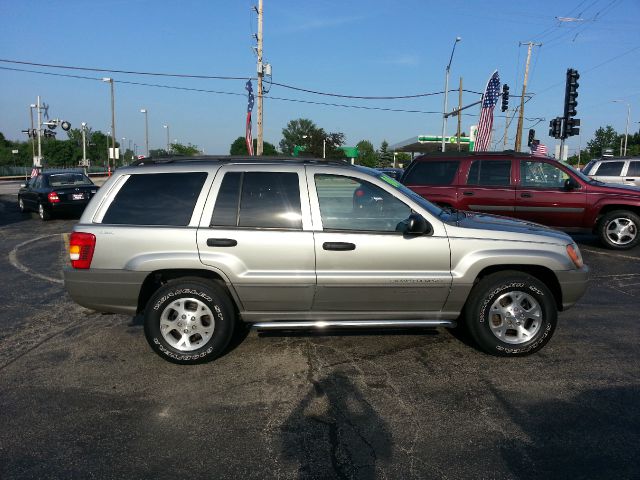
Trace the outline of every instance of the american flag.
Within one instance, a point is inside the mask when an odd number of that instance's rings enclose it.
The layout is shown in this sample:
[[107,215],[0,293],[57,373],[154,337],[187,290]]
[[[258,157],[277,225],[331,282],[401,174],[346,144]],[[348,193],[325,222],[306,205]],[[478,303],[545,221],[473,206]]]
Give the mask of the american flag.
[[500,82],[498,71],[496,70],[488,81],[486,88],[481,100],[481,111],[474,150],[477,151],[488,151],[491,140],[493,123],[493,112],[499,98]]
[[248,154],[253,157],[253,150],[252,127],[252,122],[251,117],[254,104],[254,97],[251,80],[248,80],[245,87],[248,92],[248,101],[246,123],[246,129],[245,138]]
[[34,166],[32,169],[31,174],[31,178],[33,178],[37,177],[39,172],[38,168]]
[[547,156],[548,151],[546,145],[537,143],[534,143],[531,147],[531,153],[536,156]]

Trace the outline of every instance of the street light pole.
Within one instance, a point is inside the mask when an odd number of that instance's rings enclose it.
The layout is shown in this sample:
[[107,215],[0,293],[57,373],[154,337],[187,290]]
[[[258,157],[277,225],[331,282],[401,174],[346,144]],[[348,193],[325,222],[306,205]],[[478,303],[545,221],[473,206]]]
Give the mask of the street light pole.
[[82,136],[83,150],[83,160],[82,162],[85,175],[87,174],[87,168],[86,147],[86,122],[82,122],[81,125]]
[[[105,77],[101,80],[110,84],[111,102],[111,135],[113,152],[114,166],[115,168],[115,161],[116,157],[115,152],[116,146],[115,115],[115,111],[114,88],[114,82],[113,78]],[[107,164],[108,162],[108,173],[110,177],[110,173],[111,175],[109,157],[112,155],[108,155]]]
[[34,126],[33,109],[37,107],[37,105],[35,104],[30,104],[30,113],[31,131],[31,135],[30,135],[32,147],[32,159],[35,164],[36,149],[35,151],[35,143]]
[[622,156],[626,156],[627,154],[627,148],[628,134],[630,119],[630,107],[631,107],[630,103],[623,102],[622,100],[613,100],[613,103],[626,103],[627,107],[627,115],[626,126],[624,142],[624,150],[622,147],[622,141],[621,144],[620,155]]
[[38,156],[36,162],[34,162],[34,166],[38,167],[42,167],[42,149],[41,145],[42,123],[42,117],[40,97],[41,96],[37,96],[37,106],[38,124],[38,128],[37,132],[38,136]]
[[139,112],[144,113],[145,117],[145,138],[146,152],[146,156],[149,157],[149,150],[148,129],[148,111],[146,108],[142,108]]
[[168,123],[162,126],[166,129],[167,139],[167,154],[171,153],[170,152],[170,131]]
[[447,111],[448,93],[449,76],[451,64],[457,43],[461,41],[461,37],[456,37],[452,50],[449,62],[446,68],[445,75],[444,103],[443,110],[442,138],[441,148],[442,152],[445,152],[445,137],[447,116],[446,115]]

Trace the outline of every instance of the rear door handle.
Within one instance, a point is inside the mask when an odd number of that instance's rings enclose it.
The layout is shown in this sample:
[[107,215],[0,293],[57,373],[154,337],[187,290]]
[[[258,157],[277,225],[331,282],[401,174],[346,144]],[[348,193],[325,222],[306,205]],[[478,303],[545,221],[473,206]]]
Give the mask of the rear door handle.
[[524,192],[526,193],[521,193],[521,197],[524,198],[532,198],[532,194],[530,193],[528,193]]
[[233,239],[219,238],[210,238],[208,239],[207,240],[207,246],[212,247],[233,247],[237,245],[237,241]]
[[355,250],[356,247],[355,244],[346,242],[323,242],[323,250],[340,251],[348,251]]
[[474,192],[470,191],[464,191],[463,194],[465,196],[473,196],[474,194]]
[[635,181],[635,178],[626,178],[625,181]]

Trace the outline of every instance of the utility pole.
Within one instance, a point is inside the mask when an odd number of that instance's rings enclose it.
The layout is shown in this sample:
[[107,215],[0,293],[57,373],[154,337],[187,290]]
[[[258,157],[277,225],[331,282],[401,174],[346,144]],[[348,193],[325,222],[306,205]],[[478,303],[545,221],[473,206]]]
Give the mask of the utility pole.
[[258,77],[257,82],[257,138],[256,155],[260,157],[263,153],[263,84],[264,68],[262,60],[263,56],[263,0],[259,0],[258,9],[258,23],[257,46],[257,73]]
[[[524,107],[526,90],[528,78],[531,55],[533,46],[542,46],[542,43],[535,43],[530,41],[527,42],[528,46],[528,51],[525,71],[522,92],[518,121],[515,144],[515,151],[519,152],[521,147],[522,135],[523,124],[524,118]],[[520,47],[524,44],[520,42]]]
[[82,163],[85,176],[87,173],[87,169],[86,146],[86,123],[82,121],[81,126],[82,135],[83,155],[83,159]]
[[35,104],[30,104],[30,113],[31,131],[31,135],[30,135],[32,147],[32,158],[34,165],[35,163],[36,154],[35,145],[35,137],[34,126],[33,109],[37,107],[36,106]]
[[[461,120],[462,122],[460,110],[457,115],[458,116],[457,121],[457,147],[458,151],[461,151],[460,137],[461,135]],[[460,77],[459,86],[459,111],[462,107],[462,99],[463,85],[463,81],[462,77]]]
[[34,162],[34,166],[40,168],[42,167],[42,149],[41,145],[42,123],[42,116],[41,107],[40,96],[37,96],[37,104],[38,126],[37,132],[38,138],[38,154],[36,162]]

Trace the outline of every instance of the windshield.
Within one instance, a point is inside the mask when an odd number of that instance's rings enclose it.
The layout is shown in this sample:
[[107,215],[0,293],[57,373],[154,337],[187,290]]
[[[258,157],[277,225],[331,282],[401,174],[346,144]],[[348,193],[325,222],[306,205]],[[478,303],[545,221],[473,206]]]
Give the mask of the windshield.
[[408,197],[435,216],[439,216],[444,212],[441,208],[433,204],[415,192],[411,190],[396,180],[382,172],[367,168],[367,172],[383,181],[405,196]]
[[567,164],[563,165],[568,168],[574,174],[584,182],[593,184],[596,183],[603,183],[596,180],[592,179],[587,176],[582,172],[571,165]]
[[93,185],[90,179],[81,173],[64,173],[60,174],[55,174],[49,175],[49,185],[52,187],[68,186],[72,185],[76,186],[81,185]]

